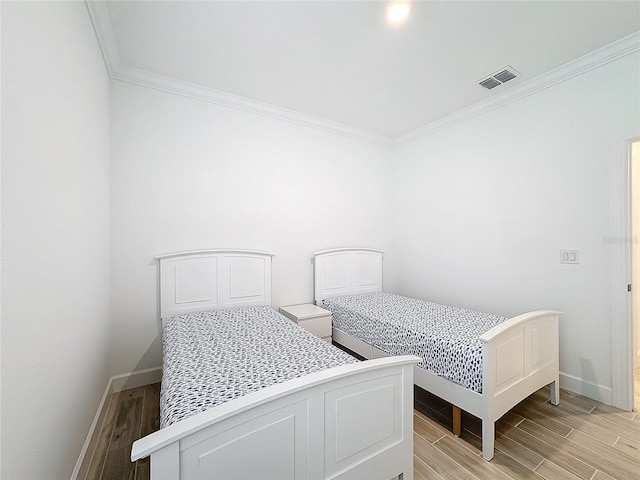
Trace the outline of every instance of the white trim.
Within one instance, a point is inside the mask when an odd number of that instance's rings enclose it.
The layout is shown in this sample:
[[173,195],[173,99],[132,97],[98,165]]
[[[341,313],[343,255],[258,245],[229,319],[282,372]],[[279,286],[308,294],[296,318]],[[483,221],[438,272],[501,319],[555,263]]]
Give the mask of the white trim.
[[122,81],[231,108],[248,112],[353,138],[387,147],[392,145],[393,139],[388,137],[345,125],[237,95],[179,80],[128,66],[122,63],[119,54],[107,5],[104,0],[85,1],[106,66],[111,78]]
[[[1,66],[2,38],[2,23],[1,19],[2,15],[2,2],[0,2],[0,64]],[[2,136],[1,132],[3,132],[2,127],[2,102],[0,98],[0,152],[2,152]],[[1,351],[1,347],[2,343],[1,339],[2,309],[2,302],[0,302],[0,358],[2,358]],[[1,407],[2,391],[2,374],[0,368],[0,412],[2,411]],[[1,212],[0,215],[0,239],[2,238],[2,225]],[[1,240],[0,241],[0,272],[2,271],[1,264],[1,260],[2,256]],[[2,77],[0,73],[0,93],[2,90],[1,86],[2,82]],[[2,445],[1,434],[0,437],[0,452],[2,452]],[[0,417],[0,433],[2,430],[2,425],[1,414]],[[2,465],[1,454],[0,457],[0,473],[2,470]],[[1,174],[2,168],[0,163],[0,186],[1,184]],[[0,282],[0,298],[2,298],[1,291],[1,279]],[[2,211],[1,206],[1,199],[0,202],[0,212]]]
[[364,247],[344,247],[340,248],[330,249],[314,252],[313,256],[342,252],[362,251],[367,252],[384,253],[384,251],[379,249]]
[[386,147],[393,147],[406,144],[477,116],[565,81],[627,55],[640,50],[640,31],[632,34],[597,50],[541,75],[516,87],[505,90],[471,106],[449,115],[395,138],[382,135],[251,99],[134,68],[123,64],[120,59],[107,6],[104,0],[91,1],[85,0],[110,77],[114,79],[211,103],[337,134]]
[[238,249],[201,249],[199,250],[195,250],[176,252],[158,255],[159,256],[154,257],[159,260],[167,258],[177,257],[189,255],[214,254],[241,254],[256,255],[269,256],[273,257],[275,255],[269,252],[256,250]]
[[336,134],[387,147],[393,146],[394,142],[392,138],[314,116],[245,97],[206,87],[131,67],[126,65],[118,64],[110,72],[113,79],[182,96],[279,120]]
[[[113,376],[109,379],[84,443],[70,479],[76,480],[81,472],[87,452],[96,446],[91,444],[96,430],[100,426],[102,426],[106,412],[106,402],[109,395],[115,392],[122,391],[126,389],[139,387],[160,382],[162,374],[162,367],[157,367]],[[83,466],[86,470],[89,466],[88,464]]]
[[566,373],[560,372],[560,386],[561,388],[601,402],[608,405],[612,405],[613,390],[609,387],[591,382],[575,376]]
[[85,0],[85,4],[87,8],[98,42],[109,76],[113,78],[114,74],[114,69],[121,65],[119,54],[110,15],[109,16],[107,5],[105,1],[93,1]]
[[611,62],[640,50],[640,31],[632,34],[547,72],[499,94],[453,113],[394,139],[394,145],[402,145],[407,144],[503,106],[583,74]]
[[[75,466],[70,478],[73,480],[77,479],[84,462],[87,453],[92,445],[92,440],[97,426],[102,425],[104,418],[104,414],[106,413],[105,404],[108,397],[112,392],[111,388],[112,382],[112,378],[108,382],[102,397],[86,438]],[[85,468],[85,469],[89,467],[88,463]],[[84,476],[86,472],[83,472],[83,478]]]
[[631,142],[640,137],[640,132],[622,134],[614,139],[612,147],[611,170],[611,240],[607,243],[611,250],[611,342],[612,392],[610,405],[629,411],[633,410],[633,336],[631,295],[627,290],[627,284],[631,283],[631,230],[630,205],[629,150]]
[[156,367],[123,374],[115,376],[110,379],[111,387],[111,392],[117,392],[133,388],[135,388],[160,382],[162,377],[162,367]]

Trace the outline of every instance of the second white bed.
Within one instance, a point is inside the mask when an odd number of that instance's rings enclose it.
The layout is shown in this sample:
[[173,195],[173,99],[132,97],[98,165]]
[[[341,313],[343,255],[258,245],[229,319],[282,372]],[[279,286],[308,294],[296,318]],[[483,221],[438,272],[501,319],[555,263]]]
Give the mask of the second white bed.
[[382,292],[382,251],[366,248],[341,248],[315,253],[315,300],[317,304],[334,311],[340,324],[333,327],[333,340],[366,358],[379,358],[411,352],[423,358],[419,366],[414,367],[414,384],[454,404],[454,432],[459,432],[460,408],[482,419],[482,455],[488,461],[494,456],[495,422],[516,404],[545,385],[551,385],[551,404],[559,402],[559,363],[558,359],[559,333],[559,312],[546,310],[530,312],[511,318],[495,316],[437,304],[448,325],[459,335],[445,335],[429,345],[421,345],[431,333],[425,328],[429,322],[420,316],[426,302],[401,296],[392,303]]

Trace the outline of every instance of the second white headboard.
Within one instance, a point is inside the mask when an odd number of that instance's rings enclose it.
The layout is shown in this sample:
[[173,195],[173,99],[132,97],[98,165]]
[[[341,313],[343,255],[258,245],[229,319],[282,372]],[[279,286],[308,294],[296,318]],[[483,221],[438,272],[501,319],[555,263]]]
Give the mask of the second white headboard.
[[338,248],[314,253],[314,297],[316,304],[325,298],[342,295],[376,292],[382,292],[382,251],[369,248]]

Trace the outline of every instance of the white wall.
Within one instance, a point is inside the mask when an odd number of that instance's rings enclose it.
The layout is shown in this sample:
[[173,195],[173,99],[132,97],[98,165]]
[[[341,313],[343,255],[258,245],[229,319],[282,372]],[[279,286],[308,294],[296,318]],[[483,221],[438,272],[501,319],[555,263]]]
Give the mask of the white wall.
[[[637,53],[393,151],[319,131],[175,95],[118,82],[112,83],[112,292],[114,317],[112,340],[113,375],[160,365],[156,254],[194,248],[219,247],[257,248],[275,252],[273,306],[312,301],[312,251],[342,245],[361,245],[385,248],[385,278],[387,290],[511,316],[530,309],[552,308],[564,311],[561,333],[563,385],[604,401],[611,401],[611,299],[610,226],[612,144],[629,131],[638,131],[638,57]],[[559,249],[580,249],[581,263],[577,266],[559,264]]]
[[108,380],[109,298],[109,159],[108,78],[84,2],[2,2],[2,407],[2,479],[70,478]]
[[[557,309],[565,312],[561,322],[561,369],[564,384],[596,398],[612,401],[610,246],[605,240],[617,233],[611,231],[612,146],[623,133],[640,132],[639,53],[634,54],[401,148],[394,153],[396,166],[394,190],[395,238],[400,293],[507,315],[534,309]],[[580,249],[580,265],[560,265],[559,249]]]
[[313,301],[312,253],[317,250],[346,245],[365,245],[388,249],[393,232],[389,229],[391,208],[389,151],[385,148],[329,133],[176,95],[114,81],[112,85],[111,186],[112,297],[113,319],[112,374],[160,366],[161,358],[158,324],[157,267],[154,256],[168,252],[202,248],[238,248],[266,250],[274,253],[272,298],[274,307]]

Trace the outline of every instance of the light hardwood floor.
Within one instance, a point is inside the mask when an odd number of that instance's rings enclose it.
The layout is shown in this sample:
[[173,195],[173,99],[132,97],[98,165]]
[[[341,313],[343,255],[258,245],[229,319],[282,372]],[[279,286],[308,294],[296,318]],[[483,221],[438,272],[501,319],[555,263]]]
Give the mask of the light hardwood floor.
[[142,387],[112,393],[105,404],[106,411],[101,429],[95,432],[97,436],[96,447],[90,456],[87,452],[85,459],[89,464],[86,475],[78,478],[95,479],[120,479],[124,480],[149,479],[149,458],[143,459],[134,463],[130,461],[131,446],[135,440],[159,429],[160,382]]
[[[467,414],[463,414],[463,434],[458,438],[451,434],[451,405],[421,390],[416,388],[416,407],[414,411],[414,475],[416,480],[471,479],[488,479],[609,480],[613,479],[628,480],[640,479],[640,414],[618,410],[587,398],[562,390],[560,406],[552,406],[548,401],[548,388],[544,388],[522,402],[497,422],[496,454],[491,462],[484,461],[481,456],[480,421]],[[149,465],[146,459],[133,463],[129,462],[130,446],[134,440],[158,428],[159,383],[112,394],[106,407],[107,411],[102,429],[98,432],[97,447],[91,459],[86,479],[149,479]]]

